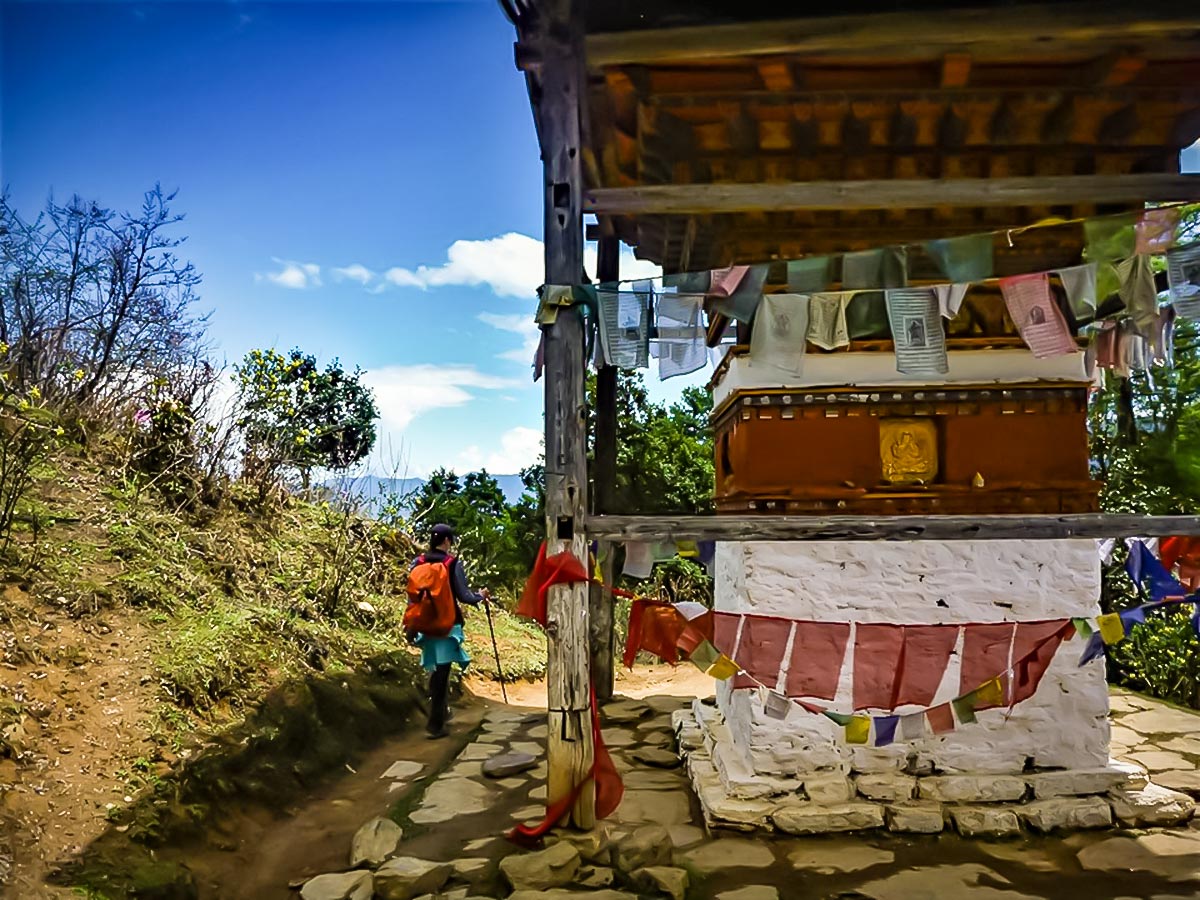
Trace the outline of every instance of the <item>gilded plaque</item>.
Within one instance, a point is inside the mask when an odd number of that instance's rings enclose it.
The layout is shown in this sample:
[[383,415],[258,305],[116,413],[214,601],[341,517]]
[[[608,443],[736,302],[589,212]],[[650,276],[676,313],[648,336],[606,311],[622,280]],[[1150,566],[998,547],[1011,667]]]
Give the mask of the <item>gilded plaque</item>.
[[933,420],[928,418],[880,418],[880,446],[883,481],[895,484],[928,484],[935,480],[938,472],[937,431]]

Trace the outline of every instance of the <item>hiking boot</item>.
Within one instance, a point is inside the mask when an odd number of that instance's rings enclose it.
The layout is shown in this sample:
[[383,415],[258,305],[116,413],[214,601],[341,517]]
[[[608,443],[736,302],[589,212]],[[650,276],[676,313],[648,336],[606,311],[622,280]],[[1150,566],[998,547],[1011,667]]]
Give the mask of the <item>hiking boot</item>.
[[431,740],[435,740],[448,737],[450,733],[445,727],[435,730],[431,729],[427,729],[428,734],[427,737]]

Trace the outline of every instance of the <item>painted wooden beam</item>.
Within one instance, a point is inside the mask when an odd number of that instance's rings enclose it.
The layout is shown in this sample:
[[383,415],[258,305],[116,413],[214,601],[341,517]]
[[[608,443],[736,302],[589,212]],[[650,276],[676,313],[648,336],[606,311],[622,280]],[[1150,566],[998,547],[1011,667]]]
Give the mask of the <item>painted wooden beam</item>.
[[1070,44],[1128,44],[1185,38],[1200,28],[1200,11],[1192,0],[1148,0],[1133,7],[1123,0],[1099,0],[1089,3],[1054,3],[1005,6],[985,5],[967,9],[943,9],[756,21],[724,25],[638,30],[590,34],[585,42],[588,67],[697,61],[725,57],[792,54],[861,54],[873,51],[916,58],[952,48],[964,48],[975,54],[988,47],[1018,58],[1024,53],[1053,53]]
[[615,542],[676,540],[745,542],[750,541],[825,541],[998,540],[1002,539],[1035,540],[1082,538],[1164,537],[1174,535],[1200,535],[1200,516],[1152,516],[1097,514],[1062,515],[918,516],[865,517],[861,516],[765,515],[721,515],[657,516],[600,516],[589,518],[588,531],[593,538]]
[[595,189],[586,193],[584,212],[615,215],[731,213],[753,211],[1022,206],[1188,201],[1200,199],[1200,175],[1136,174],[1124,175],[1038,176],[994,178],[928,179],[898,179],[764,183],[675,184]]

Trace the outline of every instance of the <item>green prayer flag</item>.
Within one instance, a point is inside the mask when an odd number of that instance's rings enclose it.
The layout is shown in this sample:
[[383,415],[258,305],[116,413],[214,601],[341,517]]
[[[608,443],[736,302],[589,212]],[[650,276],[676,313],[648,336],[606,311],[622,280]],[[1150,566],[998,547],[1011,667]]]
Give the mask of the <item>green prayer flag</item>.
[[825,710],[823,714],[837,724],[843,726],[847,725],[854,718],[852,715],[839,713],[829,710]]
[[975,708],[976,700],[976,692],[973,691],[963,696],[955,699],[951,701],[956,716],[960,724],[967,724],[976,722]]
[[812,257],[787,261],[787,277],[788,291],[796,293],[805,293],[822,292],[828,289],[832,281],[832,257]]
[[1081,638],[1087,639],[1095,632],[1089,621],[1085,618],[1072,618],[1072,624]]
[[886,340],[891,338],[891,333],[885,293],[881,291],[863,291],[854,294],[847,305],[846,310],[847,331],[851,339],[862,340],[876,339]]
[[689,657],[690,661],[702,671],[706,672],[720,659],[721,655],[720,651],[708,640],[703,640],[696,648]]

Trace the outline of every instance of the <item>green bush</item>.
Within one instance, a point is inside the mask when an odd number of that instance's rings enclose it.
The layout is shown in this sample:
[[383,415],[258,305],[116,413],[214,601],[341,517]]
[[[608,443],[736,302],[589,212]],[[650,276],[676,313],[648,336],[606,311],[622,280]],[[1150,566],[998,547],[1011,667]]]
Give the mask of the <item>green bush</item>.
[[1113,662],[1120,670],[1122,683],[1126,686],[1184,706],[1200,708],[1200,645],[1191,626],[1192,607],[1186,606],[1147,619],[1146,623],[1135,626],[1127,639],[1111,648]]

